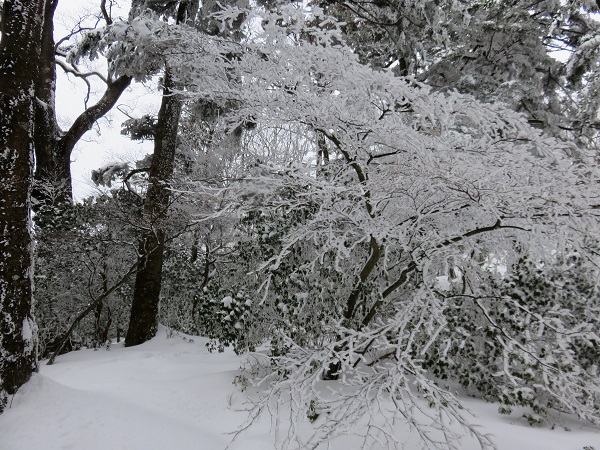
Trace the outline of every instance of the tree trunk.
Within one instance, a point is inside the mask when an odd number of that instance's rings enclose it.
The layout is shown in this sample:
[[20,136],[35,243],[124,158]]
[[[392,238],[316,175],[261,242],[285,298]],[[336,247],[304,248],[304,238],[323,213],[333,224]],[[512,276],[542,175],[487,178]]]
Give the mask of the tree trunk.
[[47,1],[41,0],[4,0],[2,16],[2,37],[0,43],[0,186],[0,297],[0,413],[6,404],[7,395],[13,394],[26,382],[37,368],[37,338],[36,327],[32,311],[32,281],[33,277],[32,242],[30,231],[30,197],[32,181],[34,142],[33,137],[35,76],[39,68],[42,21]]
[[35,122],[34,136],[35,158],[36,167],[32,195],[35,209],[37,202],[52,203],[59,203],[71,199],[71,183],[69,162],[68,158],[66,167],[68,175],[65,181],[65,161],[56,161],[54,149],[57,144],[60,132],[56,118],[55,99],[56,80],[54,30],[53,19],[58,1],[54,0],[47,5],[43,19],[40,61],[40,67],[36,75],[35,90],[36,100],[34,104]]
[[[149,186],[144,205],[145,216],[151,225],[151,230],[145,233],[140,241],[138,267],[135,285],[129,326],[125,341],[126,347],[143,343],[155,336],[158,324],[159,306],[166,232],[162,223],[166,217],[170,199],[170,191],[169,184],[172,178],[177,140],[177,133],[182,106],[181,101],[173,91],[175,87],[168,66],[165,71],[163,96],[155,133],[154,152],[150,172]],[[198,0],[180,1],[176,16],[176,23],[194,24],[199,6]],[[138,12],[143,5],[141,1],[137,0],[132,5],[132,10]],[[240,129],[238,138],[242,135]]]
[[157,329],[165,237],[165,232],[163,222],[166,216],[170,199],[170,189],[169,184],[173,174],[178,128],[181,110],[181,101],[172,91],[174,86],[168,68],[165,73],[163,97],[158,117],[154,143],[154,150],[149,177],[149,186],[144,205],[144,215],[151,225],[151,230],[144,233],[140,242],[138,270],[135,283],[129,327],[125,340],[125,346],[138,345],[154,337]]

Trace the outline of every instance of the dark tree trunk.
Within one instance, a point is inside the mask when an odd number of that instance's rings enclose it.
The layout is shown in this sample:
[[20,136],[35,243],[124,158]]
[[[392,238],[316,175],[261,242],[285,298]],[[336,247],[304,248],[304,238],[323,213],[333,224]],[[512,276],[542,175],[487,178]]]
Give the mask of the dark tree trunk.
[[0,413],[6,404],[7,395],[15,393],[37,369],[37,343],[36,328],[32,311],[32,238],[30,232],[30,196],[32,181],[34,142],[33,137],[35,77],[39,67],[42,20],[46,4],[45,0],[5,0],[3,5],[0,50],[0,186],[0,308]]
[[[170,182],[172,178],[177,140],[177,133],[181,111],[181,101],[173,91],[175,87],[168,66],[165,71],[164,90],[155,133],[154,152],[150,171],[149,186],[144,205],[144,215],[151,225],[151,230],[145,233],[140,240],[138,268],[135,285],[129,326],[125,341],[126,346],[138,345],[154,337],[157,329],[166,233],[163,224],[167,214],[170,198]],[[176,23],[194,23],[199,6],[198,0],[179,1],[176,17]],[[135,0],[131,8],[138,13],[143,4],[142,0]]]
[[125,346],[138,345],[154,337],[157,329],[160,294],[162,279],[162,270],[165,241],[165,232],[163,222],[166,216],[170,199],[170,189],[169,184],[172,178],[177,140],[177,133],[181,110],[181,100],[172,92],[173,86],[172,79],[167,68],[165,75],[163,96],[155,133],[154,150],[149,177],[149,186],[144,205],[145,216],[151,225],[151,230],[144,233],[140,242],[138,270],[135,283],[129,327],[125,340]]
[[40,62],[40,67],[37,73],[35,87],[36,100],[34,104],[35,120],[34,140],[36,168],[32,195],[35,209],[35,202],[40,201],[47,203],[57,203],[71,199],[71,184],[69,162],[68,158],[66,168],[69,175],[65,181],[65,163],[57,161],[54,150],[58,142],[60,131],[56,120],[55,101],[56,78],[53,17],[58,1],[52,1],[47,5],[43,19]]

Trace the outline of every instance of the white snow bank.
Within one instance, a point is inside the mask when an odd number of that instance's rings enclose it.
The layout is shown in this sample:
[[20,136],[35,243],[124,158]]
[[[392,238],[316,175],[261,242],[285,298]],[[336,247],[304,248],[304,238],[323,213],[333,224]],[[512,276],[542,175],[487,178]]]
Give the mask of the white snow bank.
[[[0,450],[66,449],[81,450],[215,450],[224,449],[231,440],[229,433],[244,421],[246,415],[230,408],[230,402],[240,406],[245,395],[232,384],[242,359],[231,352],[209,354],[205,347],[206,339],[177,336],[167,339],[165,330],[161,329],[158,337],[141,346],[126,348],[116,343],[109,351],[82,350],[58,357],[53,367],[42,364],[40,372],[15,395],[11,407],[0,418]],[[586,446],[600,450],[600,432],[577,422],[570,423],[571,430],[527,427],[521,419],[497,415],[497,406],[467,399],[466,405],[478,415],[476,421],[482,425],[482,431],[493,434],[499,450],[583,450]],[[239,437],[230,448],[239,450],[266,450],[274,448],[270,435],[270,420],[264,417],[257,425]],[[331,450],[360,448],[360,441],[351,435],[332,442]],[[476,443],[466,440],[464,450],[477,449]]]

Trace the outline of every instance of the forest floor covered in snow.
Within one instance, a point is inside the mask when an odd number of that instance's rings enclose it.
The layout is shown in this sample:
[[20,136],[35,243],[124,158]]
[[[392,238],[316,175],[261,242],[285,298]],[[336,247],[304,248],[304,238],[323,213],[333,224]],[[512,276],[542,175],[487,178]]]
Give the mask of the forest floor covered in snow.
[[[56,449],[97,450],[214,450],[225,449],[232,439],[232,432],[244,422],[246,415],[242,409],[248,397],[256,394],[252,389],[242,392],[233,383],[244,358],[227,349],[224,353],[208,353],[205,339],[175,334],[168,339],[166,329],[161,328],[158,336],[148,343],[127,349],[120,344],[113,344],[109,350],[81,350],[60,356],[52,366],[41,364],[40,371],[11,400],[11,406],[0,418],[0,450],[51,450]],[[600,431],[568,418],[559,426],[530,427],[517,413],[507,416],[496,413],[498,406],[467,398],[464,403],[475,415],[473,422],[481,425],[481,431],[491,434],[499,450],[600,450]],[[240,450],[266,450],[274,448],[270,417],[261,417],[255,425],[236,438],[229,448]],[[318,448],[350,450],[361,446],[360,429],[356,435],[343,436]],[[418,448],[413,435],[407,430],[405,448],[410,450]],[[463,449],[468,450],[479,448],[474,440],[466,437]]]

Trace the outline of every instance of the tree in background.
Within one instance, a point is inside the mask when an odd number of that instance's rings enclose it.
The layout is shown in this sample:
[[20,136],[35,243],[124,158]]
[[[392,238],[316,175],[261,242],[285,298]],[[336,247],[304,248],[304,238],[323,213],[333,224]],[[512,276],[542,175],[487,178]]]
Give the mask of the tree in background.
[[[149,183],[144,202],[144,213],[150,226],[143,234],[140,240],[139,263],[133,295],[130,321],[125,342],[127,346],[138,345],[154,337],[157,330],[166,234],[165,226],[161,222],[165,222],[171,198],[171,187],[178,141],[178,131],[182,105],[182,101],[176,93],[177,83],[173,78],[170,62],[165,60],[163,83],[163,96],[154,131],[154,150],[149,171]],[[198,9],[198,2],[182,1],[176,6],[175,25],[193,25]]]
[[446,1],[433,2],[418,0],[405,1],[387,0],[370,3],[342,0],[318,3],[344,23],[344,37],[360,56],[362,61],[377,69],[392,69],[397,75],[413,77],[440,91],[455,90],[473,95],[480,100],[488,102],[501,102],[513,109],[524,113],[533,126],[544,129],[548,133],[587,145],[596,143],[599,126],[597,112],[599,43],[596,38],[600,24],[593,14],[599,10],[598,2],[589,0],[563,2],[550,0],[532,2],[518,1],[508,3],[476,0],[462,2]]
[[125,189],[112,188],[110,192],[76,204],[42,205],[36,213],[34,230],[36,241],[36,317],[39,325],[40,358],[52,358],[56,355],[83,347],[100,348],[114,339],[121,343],[127,329],[133,284],[132,267],[136,260],[136,239],[142,226],[141,209],[141,199]]
[[41,0],[6,0],[2,6],[0,52],[0,162],[0,254],[0,413],[7,404],[7,396],[15,393],[37,369],[37,330],[33,314],[32,283],[33,279],[32,242],[30,223],[31,190],[32,186],[35,118],[33,113],[35,104],[35,77],[40,69],[40,57],[43,19],[48,2]]
[[[140,58],[131,54],[144,48],[148,43],[147,30],[155,28],[165,40],[159,45],[160,50],[149,48],[143,49],[152,51],[156,66],[146,66],[147,72],[141,76],[147,77],[158,68],[164,67],[162,103],[152,132],[154,151],[149,169],[149,181],[144,201],[144,209],[148,227],[140,239],[140,257],[133,296],[131,316],[126,341],[127,346],[140,344],[153,337],[157,331],[164,254],[165,250],[166,230],[163,223],[167,217],[171,196],[172,181],[178,145],[178,132],[183,100],[177,91],[186,88],[185,78],[193,77],[199,67],[188,67],[180,55],[187,50],[186,45],[173,40],[177,35],[193,39],[194,34],[202,34],[209,40],[214,35],[221,34],[220,30],[206,31],[211,26],[208,18],[196,29],[199,4],[193,1],[159,2],[133,4],[133,10],[146,16],[134,26],[139,34],[129,42],[129,48],[117,50],[124,62],[117,73],[128,73],[136,64],[131,57]],[[198,100],[204,110],[219,110],[221,105],[213,105],[209,99]],[[217,68],[222,59],[229,58],[226,52],[214,63]],[[231,135],[239,137],[242,133],[234,131]],[[174,24],[168,24],[169,18],[174,19]],[[117,35],[120,29],[115,26]],[[115,42],[119,45],[115,34]]]

